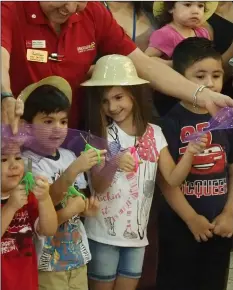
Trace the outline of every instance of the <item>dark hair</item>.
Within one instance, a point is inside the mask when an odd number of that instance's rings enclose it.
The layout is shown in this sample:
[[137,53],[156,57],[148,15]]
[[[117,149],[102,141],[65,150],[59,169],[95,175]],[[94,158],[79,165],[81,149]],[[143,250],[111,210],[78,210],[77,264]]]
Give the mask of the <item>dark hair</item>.
[[[104,115],[102,108],[102,102],[103,96],[105,91],[110,89],[113,87],[91,87],[87,89],[87,109],[88,113],[87,128],[91,133],[96,135],[102,137],[106,138],[106,126],[112,123],[112,120]],[[151,91],[148,85],[137,85],[133,86],[124,86],[123,88],[130,92],[133,97],[133,112],[134,122],[137,130],[136,135],[141,136],[145,133],[147,125],[152,119],[152,107],[153,105],[151,95]]]
[[143,1],[132,1],[132,3],[136,12],[137,15],[139,16],[143,9]]
[[[171,12],[170,14],[170,10],[172,10],[177,2],[183,2],[181,1],[164,1],[163,4],[163,10],[161,14],[155,17],[158,23],[159,27],[160,28],[173,21],[173,16]],[[207,11],[206,6],[207,5],[204,5],[204,9],[205,13]],[[203,0],[204,4],[206,3]]]
[[23,119],[29,123],[32,123],[34,117],[39,113],[44,113],[47,115],[59,112],[64,111],[68,113],[70,108],[70,104],[69,100],[65,94],[61,91],[55,87],[50,85],[43,85],[37,88],[30,94],[25,102],[24,111],[22,118]]
[[195,37],[191,37],[184,40],[178,44],[174,50],[172,58],[173,60],[173,66],[174,70],[175,70],[181,74],[184,75],[186,70],[187,69],[195,63],[204,59],[208,58],[212,58],[217,60],[221,60],[221,54],[218,52],[216,50],[213,42],[205,38]]
[[160,28],[169,23],[172,22],[173,18],[173,16],[169,11],[174,8],[176,2],[178,1],[164,1],[163,4],[163,9],[162,13],[156,16],[155,19],[157,20],[159,27]]

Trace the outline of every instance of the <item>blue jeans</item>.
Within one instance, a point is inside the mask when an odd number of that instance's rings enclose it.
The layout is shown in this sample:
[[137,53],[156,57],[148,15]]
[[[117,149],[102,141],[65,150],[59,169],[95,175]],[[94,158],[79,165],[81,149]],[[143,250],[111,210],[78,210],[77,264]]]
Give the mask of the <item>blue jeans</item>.
[[92,256],[92,260],[88,263],[88,277],[93,280],[108,282],[115,280],[118,275],[123,277],[130,278],[138,279],[141,277],[143,262],[144,261],[145,247],[122,247],[114,246],[97,242],[89,239],[89,245]]

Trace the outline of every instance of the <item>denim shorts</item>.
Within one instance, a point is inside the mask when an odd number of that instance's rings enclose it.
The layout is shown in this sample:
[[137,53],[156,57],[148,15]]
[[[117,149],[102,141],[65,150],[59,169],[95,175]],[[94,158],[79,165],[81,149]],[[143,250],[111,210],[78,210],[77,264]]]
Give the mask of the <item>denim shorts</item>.
[[144,258],[145,251],[145,247],[124,247],[114,246],[97,242],[89,239],[89,245],[92,256],[92,260],[88,263],[88,277],[93,280],[109,282],[115,280],[118,275],[123,277],[130,278],[138,279],[141,277]]

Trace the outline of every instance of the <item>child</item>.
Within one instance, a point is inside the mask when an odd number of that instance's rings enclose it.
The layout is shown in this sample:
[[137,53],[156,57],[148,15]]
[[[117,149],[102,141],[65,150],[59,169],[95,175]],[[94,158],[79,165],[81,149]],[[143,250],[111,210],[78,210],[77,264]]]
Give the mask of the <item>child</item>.
[[[183,171],[189,169],[194,154],[202,151],[205,146],[205,138],[198,144],[190,143],[189,148],[181,162],[180,166],[176,167],[168,151],[166,141],[159,127],[149,123],[149,116],[152,111],[147,96],[143,91],[142,84],[149,83],[138,77],[135,67],[128,57],[116,55],[102,57],[97,63],[91,79],[82,84],[86,86],[94,86],[90,101],[90,110],[94,107],[90,124],[91,133],[103,132],[102,136],[106,137],[110,141],[115,141],[123,151],[119,161],[118,170],[110,182],[108,176],[102,177],[96,171],[91,174],[92,186],[100,202],[100,211],[95,219],[87,219],[85,224],[92,255],[92,259],[88,268],[91,289],[124,289],[131,290],[136,289],[142,270],[145,248],[148,243],[146,231],[153,194],[157,167],[157,165],[167,181],[173,185],[180,185],[185,178]],[[137,163],[138,157],[142,161]],[[134,159],[130,152],[134,153]],[[136,165],[140,166],[136,171]]]
[[[63,79],[59,77],[49,77],[28,87],[20,94],[20,98],[25,101],[25,108],[23,118],[27,123],[34,125],[35,133],[43,153],[49,150],[49,156],[43,156],[31,151],[25,151],[23,156],[32,158],[33,162],[33,173],[39,173],[47,176],[51,185],[51,193],[57,210],[59,226],[55,235],[46,239],[43,237],[38,236],[37,247],[39,266],[39,285],[40,289],[54,290],[71,288],[87,290],[87,282],[86,265],[91,259],[88,243],[84,227],[80,219],[80,213],[89,214],[97,209],[98,205],[94,199],[84,201],[80,196],[68,199],[58,203],[64,198],[64,194],[70,185],[74,184],[79,191],[86,188],[87,186],[83,173],[98,163],[98,158],[97,154],[94,150],[90,150],[82,154],[77,159],[73,152],[60,147],[67,135],[68,114],[70,109],[72,96],[69,84]],[[104,149],[100,154],[103,161]]]
[[[183,200],[178,202],[179,193],[171,191],[169,199],[173,199],[174,210],[180,212],[180,216],[187,216],[182,218],[177,215],[166,202],[162,202],[159,220],[159,261],[157,279],[157,290],[224,290],[229,262],[231,243],[231,237],[233,233],[233,145],[229,138],[229,132],[222,130],[207,133],[208,141],[206,151],[194,157],[192,167],[181,187]],[[223,68],[221,56],[214,48],[212,42],[207,39],[194,37],[186,39],[175,48],[173,56],[174,69],[191,81],[207,87],[213,91],[221,92],[223,81]],[[174,107],[163,120],[163,131],[168,142],[169,149],[175,161],[178,162],[186,152],[188,143],[185,141],[185,137],[197,131],[201,131],[209,125],[210,115],[203,109],[194,107],[190,103],[181,102]]]
[[49,195],[49,185],[45,177],[37,176],[35,179],[36,185],[27,197],[25,187],[26,186],[19,184],[24,174],[24,163],[21,157],[20,147],[18,143],[13,141],[5,140],[7,144],[3,147],[4,141],[2,138],[1,167],[1,208],[2,206],[1,218],[1,290],[38,290],[38,279],[36,255],[35,249],[33,243],[33,237],[35,230],[42,235],[52,235],[56,232],[57,226],[57,218],[52,201]]
[[154,14],[158,21],[161,28],[153,32],[150,38],[149,46],[145,52],[148,56],[153,57],[160,57],[166,60],[171,59],[173,51],[177,44],[181,42],[184,39],[190,37],[201,37],[210,38],[207,29],[201,26],[214,12],[217,8],[218,2],[200,2],[196,1],[192,2],[188,1],[166,1],[162,2],[158,1],[155,1],[154,6]]

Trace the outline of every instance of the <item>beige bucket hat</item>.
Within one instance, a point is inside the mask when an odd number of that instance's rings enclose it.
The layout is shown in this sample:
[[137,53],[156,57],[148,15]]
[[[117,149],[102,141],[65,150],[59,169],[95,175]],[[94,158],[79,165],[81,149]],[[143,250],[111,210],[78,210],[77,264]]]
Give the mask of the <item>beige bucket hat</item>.
[[[206,1],[205,3],[206,7],[206,11],[204,16],[205,20],[209,19],[216,10],[218,5],[218,1]],[[155,1],[153,5],[153,13],[155,17],[160,15],[163,11],[164,7],[164,1]]]
[[135,67],[131,59],[125,56],[115,54],[113,55],[109,55],[101,57],[97,62],[94,69],[91,79],[88,80],[82,83],[81,86],[126,86],[139,85],[149,83],[148,81],[143,79],[139,78]]
[[44,85],[50,85],[55,87],[65,94],[71,103],[72,103],[72,91],[71,87],[67,81],[63,78],[58,76],[51,76],[46,78],[45,78],[36,83],[34,83],[28,86],[19,94],[18,99],[23,100],[21,101],[25,102],[30,94],[37,88]]

